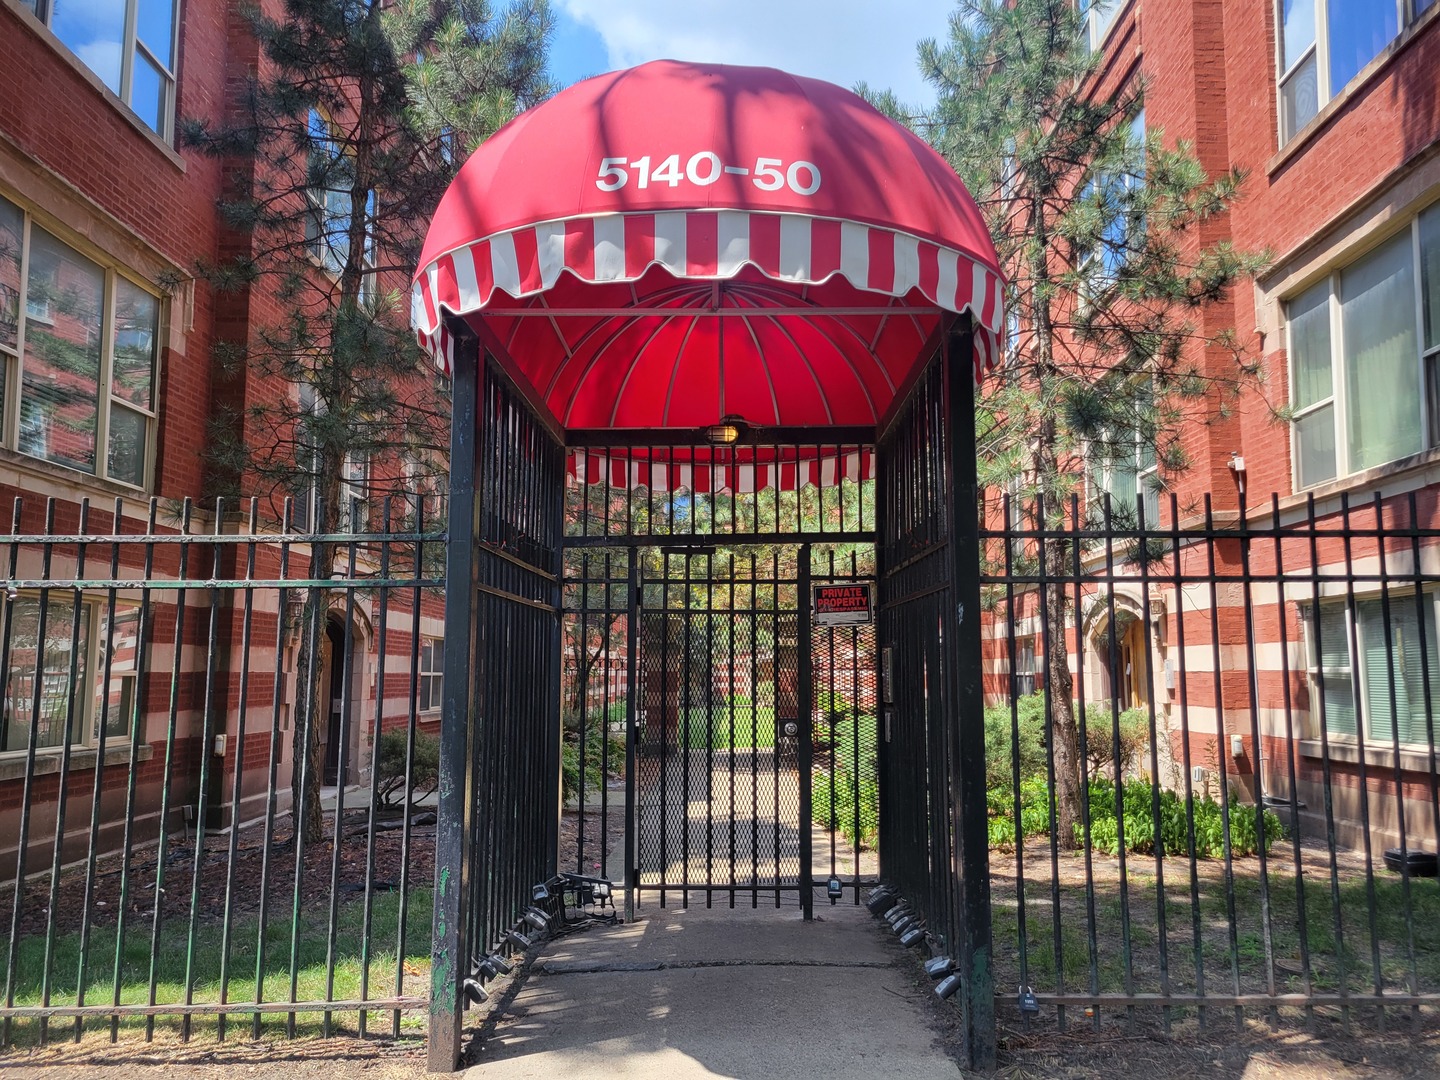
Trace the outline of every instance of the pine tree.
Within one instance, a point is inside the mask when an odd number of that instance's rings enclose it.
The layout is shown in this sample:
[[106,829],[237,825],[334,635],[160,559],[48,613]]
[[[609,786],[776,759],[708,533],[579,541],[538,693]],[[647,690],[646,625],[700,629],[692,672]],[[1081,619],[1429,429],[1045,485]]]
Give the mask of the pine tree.
[[[1188,466],[1180,429],[1224,410],[1259,369],[1232,331],[1206,329],[1205,309],[1225,301],[1232,287],[1260,269],[1265,256],[1238,252],[1212,229],[1239,195],[1243,177],[1238,168],[1209,177],[1190,147],[1144,127],[1145,81],[1143,73],[1111,91],[1097,87],[1101,55],[1091,52],[1074,0],[960,0],[944,44],[921,42],[920,67],[939,97],[932,117],[920,127],[978,197],[1009,284],[1007,364],[988,385],[976,417],[983,486],[1016,494],[1032,528],[1037,500],[1047,525],[1058,526],[1086,469],[1119,471],[1129,479],[1153,466],[1151,491]],[[1082,773],[1072,674],[1066,659],[1067,623],[1075,614],[1064,586],[1045,586],[1049,681],[1060,840],[1072,844],[1082,805]],[[1074,557],[1064,544],[1047,539],[1032,551],[1053,583],[1062,580]],[[1133,486],[1110,509],[1110,523],[1126,527],[1144,512],[1144,493]]]
[[[245,319],[245,331],[221,338],[213,350],[220,398],[231,402],[214,416],[208,455],[215,495],[261,494],[274,504],[294,494],[299,526],[322,537],[366,525],[349,496],[366,483],[367,463],[388,463],[391,471],[444,470],[449,411],[443,390],[409,330],[407,288],[426,224],[461,161],[459,150],[482,141],[514,113],[551,92],[543,70],[551,20],[543,1],[524,2],[499,15],[471,0],[379,4],[373,0],[288,0],[248,8],[245,15],[258,46],[258,64],[241,103],[219,123],[183,121],[182,139],[225,164],[227,192],[219,210],[229,233],[218,258],[198,270]],[[331,589],[307,589],[297,662],[294,801],[298,830],[312,840],[321,834],[319,737],[322,647]],[[337,563],[337,543],[321,539],[311,543],[310,579],[328,580]]]

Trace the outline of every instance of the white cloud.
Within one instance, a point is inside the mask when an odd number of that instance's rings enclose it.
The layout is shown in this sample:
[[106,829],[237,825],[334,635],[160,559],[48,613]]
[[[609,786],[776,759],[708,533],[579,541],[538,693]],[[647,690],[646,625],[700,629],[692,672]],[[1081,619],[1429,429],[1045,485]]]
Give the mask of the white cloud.
[[934,99],[916,69],[916,42],[925,37],[944,38],[954,0],[893,0],[880,4],[866,0],[558,0],[567,15],[592,27],[606,44],[612,69],[660,58],[768,66],[827,80],[849,88],[861,80],[878,89],[892,88],[903,101],[918,103]]

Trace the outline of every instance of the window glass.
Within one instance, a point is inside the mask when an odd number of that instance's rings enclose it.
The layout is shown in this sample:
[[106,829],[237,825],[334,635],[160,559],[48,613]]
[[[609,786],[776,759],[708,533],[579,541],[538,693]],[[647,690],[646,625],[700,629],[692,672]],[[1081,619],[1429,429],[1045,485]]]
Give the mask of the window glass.
[[72,687],[86,682],[85,658],[88,651],[89,612],[82,605],[77,628],[74,601],[50,596],[43,609],[39,597],[20,596],[10,604],[10,656],[0,708],[0,751],[26,751],[33,729],[37,748],[63,747],[70,729]]
[[1316,33],[1315,16],[1315,0],[1282,0],[1282,71],[1289,71],[1301,57],[1315,42]]
[[[1323,704],[1325,724],[1330,733],[1354,736],[1357,732],[1356,715],[1348,633],[1347,610],[1345,604],[1328,604],[1321,607],[1317,627],[1320,668],[1319,674],[1324,696]],[[1314,705],[1317,715],[1322,707],[1318,698]]]
[[1427,351],[1440,346],[1440,205],[1425,212],[1419,219],[1424,344]]
[[[1389,597],[1387,634],[1385,605],[1379,598],[1358,602],[1365,673],[1368,738],[1393,743],[1398,722],[1401,743],[1426,742],[1425,682],[1428,674],[1432,702],[1440,702],[1440,657],[1437,653],[1433,598],[1422,595],[1419,613],[1414,595]],[[1421,612],[1423,612],[1425,648],[1421,651]]]
[[154,57],[167,67],[173,68],[172,48],[174,0],[139,0],[137,14],[137,35]]
[[1325,279],[1288,305],[1289,344],[1294,382],[1292,401],[1299,409],[1330,397],[1333,393],[1329,298],[1330,284]]
[[1418,381],[1415,285],[1410,233],[1408,229],[1344,272],[1341,283],[1343,342],[1346,364],[1347,446],[1351,471],[1361,470],[1419,451],[1421,444],[1421,396]]
[[125,50],[125,25],[126,5],[124,0],[52,0],[50,27],[59,39],[116,94],[120,94],[122,61]]
[[145,477],[147,434],[148,428],[147,419],[142,415],[120,405],[113,405],[110,411],[110,424],[107,453],[107,473],[111,479],[136,486],[143,486]]
[[1334,406],[1328,404],[1295,421],[1296,472],[1298,486],[1303,488],[1335,478],[1337,471]]
[[104,294],[104,273],[101,268],[32,224],[28,280],[23,395],[31,413],[22,419],[21,451],[91,473],[95,472],[99,382],[103,344],[102,321]]
[[1330,91],[1332,96],[1339,93],[1351,79],[1391,41],[1399,32],[1397,6],[1389,0],[1327,0],[1328,33],[1327,37],[1330,61]]
[[163,131],[165,127],[168,92],[168,82],[150,59],[137,48],[132,75],[131,107],[147,126],[156,131]]
[[1320,98],[1318,83],[1318,60],[1313,54],[1282,83],[1281,90],[1282,112],[1281,118],[1282,130],[1282,141],[1288,141],[1319,112]]
[[[20,280],[22,262],[23,216],[18,207],[0,198],[0,351],[14,352],[18,343]],[[3,381],[0,377],[0,396],[4,393]]]
[[[111,620],[103,610],[98,619],[97,643],[98,647],[93,722],[97,733],[103,728],[106,737],[127,737],[130,729],[139,661],[139,608],[117,607]],[[109,650],[108,691],[106,684],[106,651]]]
[[159,302],[156,297],[123,278],[117,278],[114,325],[114,351],[111,389],[114,397],[147,410],[152,409],[152,391],[159,309]]

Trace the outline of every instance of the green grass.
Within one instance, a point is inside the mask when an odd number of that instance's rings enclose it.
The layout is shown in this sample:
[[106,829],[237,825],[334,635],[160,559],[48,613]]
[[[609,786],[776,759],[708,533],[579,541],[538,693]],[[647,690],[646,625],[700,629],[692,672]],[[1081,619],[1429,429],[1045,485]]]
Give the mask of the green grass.
[[[1440,890],[1434,880],[1411,880],[1408,918],[1401,879],[1383,870],[1376,871],[1373,925],[1363,872],[1342,869],[1338,893],[1343,946],[1338,948],[1328,871],[1312,862],[1307,863],[1303,880],[1304,941],[1313,992],[1374,993],[1377,955],[1381,983],[1389,994],[1409,990],[1412,978],[1419,993],[1440,991]],[[1269,979],[1258,860],[1237,861],[1234,880],[1235,954],[1231,954],[1229,905],[1221,865],[1202,862],[1198,906],[1192,907],[1187,859],[1165,858],[1166,965],[1171,992],[1194,993],[1202,973],[1207,993],[1233,992],[1238,977],[1241,992],[1265,992]],[[1299,898],[1293,866],[1277,865],[1272,855],[1268,887],[1270,949],[1274,959],[1276,992],[1296,994],[1305,990]],[[1154,858],[1133,855],[1129,861],[1130,971],[1137,992],[1157,992],[1162,988]],[[1100,993],[1119,993],[1127,989],[1120,895],[1114,861],[1097,857],[1094,901],[1096,949],[1094,976]],[[1054,990],[1058,986],[1049,857],[1026,861],[1027,978],[1036,989]],[[1067,990],[1087,989],[1092,979],[1086,894],[1078,856],[1061,856],[1060,965]],[[1019,919],[1012,882],[997,883],[992,917],[998,983],[1019,979]],[[1195,927],[1198,913],[1201,966],[1196,964]],[[1407,944],[1412,936],[1415,960],[1413,974]]]
[[708,710],[702,708],[689,710],[682,724],[681,740],[686,749],[731,749],[771,748],[775,746],[775,719],[773,706],[736,703],[732,706],[724,705]]
[[[359,1000],[363,971],[368,966],[370,999],[395,996],[400,895],[385,891],[374,896],[368,961],[361,956],[363,901],[358,897],[343,901],[337,911],[333,986],[327,996],[328,907],[320,903],[300,916],[296,941],[297,1001]],[[189,955],[194,1002],[219,1002],[222,935],[218,924],[197,927],[193,953],[188,950],[186,918],[174,918],[162,923],[159,946],[154,952],[157,1003],[184,1001]],[[411,890],[406,919],[404,996],[428,997],[432,895],[429,889]],[[269,918],[264,941],[263,1001],[289,1001],[292,922],[288,906]],[[128,926],[120,961],[120,1004],[142,1004],[148,1002],[151,959],[150,921]],[[258,918],[249,916],[235,919],[226,981],[229,1001],[255,1000]],[[115,929],[112,925],[92,930],[85,984],[85,1005],[110,1004],[114,999]],[[80,955],[80,934],[68,933],[55,937],[50,968],[50,1005],[76,1005]],[[20,940],[14,989],[16,1005],[41,1005],[46,939],[29,935]],[[12,1037],[21,1044],[38,1036],[38,1022],[20,1022]],[[301,1014],[300,1026],[319,1031],[321,1014]],[[197,1030],[216,1029],[214,1015],[195,1019]],[[269,1014],[264,1022],[269,1028],[285,1024],[286,1013]],[[157,1022],[160,1028],[179,1030],[180,1019],[166,1016]],[[371,1014],[370,1028],[389,1028],[388,1016]],[[230,1024],[250,1021],[243,1008],[236,1008]],[[423,1026],[423,1017],[409,1016],[402,1020],[403,1027]],[[125,1018],[122,1028],[143,1027],[143,1018]],[[69,1017],[50,1020],[51,1030],[74,1023]],[[108,1019],[93,1019],[86,1025],[95,1028],[108,1024]],[[0,935],[0,950],[8,950],[8,938]]]

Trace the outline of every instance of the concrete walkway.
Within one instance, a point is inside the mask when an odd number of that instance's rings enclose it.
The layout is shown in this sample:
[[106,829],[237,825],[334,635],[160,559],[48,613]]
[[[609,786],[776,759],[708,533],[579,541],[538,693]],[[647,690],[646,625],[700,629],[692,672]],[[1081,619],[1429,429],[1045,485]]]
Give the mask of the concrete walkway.
[[500,1080],[614,1077],[696,1078],[870,1080],[880,1077],[953,1080],[960,1074],[929,1026],[923,992],[905,972],[899,947],[861,907],[830,905],[821,899],[816,905],[817,921],[803,923],[796,907],[728,910],[642,908],[635,923],[586,931],[549,942],[509,1000],[499,1000],[469,1076],[476,1080]]

